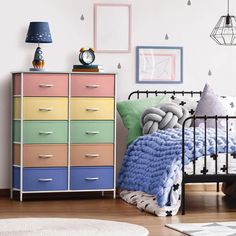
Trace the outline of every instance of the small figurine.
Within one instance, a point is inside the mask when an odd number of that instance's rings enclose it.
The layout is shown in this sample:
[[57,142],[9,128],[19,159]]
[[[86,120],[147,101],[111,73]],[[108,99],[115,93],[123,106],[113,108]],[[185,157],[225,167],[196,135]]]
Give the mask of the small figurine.
[[44,58],[42,50],[40,47],[37,47],[37,48],[34,55],[34,60],[32,62],[33,65],[36,70],[39,69],[37,70],[42,70],[44,66]]

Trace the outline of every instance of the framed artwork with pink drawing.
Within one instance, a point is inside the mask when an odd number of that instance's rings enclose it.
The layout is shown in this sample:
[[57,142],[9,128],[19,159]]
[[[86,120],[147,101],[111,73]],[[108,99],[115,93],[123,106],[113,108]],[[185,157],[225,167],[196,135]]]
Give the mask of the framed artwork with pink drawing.
[[183,83],[183,47],[175,47],[141,46],[136,46],[136,82],[139,83]]

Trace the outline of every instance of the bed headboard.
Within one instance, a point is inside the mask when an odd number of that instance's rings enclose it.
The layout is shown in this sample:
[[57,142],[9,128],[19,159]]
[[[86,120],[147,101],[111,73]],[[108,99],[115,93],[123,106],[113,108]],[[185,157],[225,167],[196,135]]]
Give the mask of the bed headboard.
[[151,96],[165,95],[167,94],[174,95],[178,94],[182,96],[188,95],[189,96],[194,97],[192,96],[196,95],[200,97],[202,93],[202,91],[165,91],[160,91],[154,90],[156,91],[146,90],[137,90],[132,92],[131,92],[128,97],[128,100],[132,99],[130,98],[136,97],[136,99],[140,99],[141,97],[145,97],[147,98]]

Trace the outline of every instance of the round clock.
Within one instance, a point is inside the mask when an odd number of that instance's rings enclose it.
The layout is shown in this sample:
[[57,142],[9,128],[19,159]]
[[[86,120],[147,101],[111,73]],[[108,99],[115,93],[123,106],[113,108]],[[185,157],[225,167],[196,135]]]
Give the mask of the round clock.
[[79,57],[79,61],[84,65],[88,65],[94,62],[95,58],[95,54],[93,48],[85,49],[87,48],[81,48],[80,51]]

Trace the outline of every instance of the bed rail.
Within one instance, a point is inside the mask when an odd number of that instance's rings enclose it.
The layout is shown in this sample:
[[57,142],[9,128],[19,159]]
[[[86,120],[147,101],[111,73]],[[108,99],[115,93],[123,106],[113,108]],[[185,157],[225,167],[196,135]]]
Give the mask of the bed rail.
[[192,98],[194,95],[198,95],[200,97],[202,93],[201,91],[174,91],[176,90],[171,91],[163,90],[165,91],[161,91],[153,90],[155,91],[145,90],[137,90],[132,92],[131,92],[128,97],[128,101],[129,100],[134,97],[136,97],[136,99],[140,99],[142,95],[142,97],[146,97],[146,98],[150,97],[150,95],[154,96],[163,95],[168,95],[166,94],[175,95],[183,95],[181,96],[190,95]]
[[[228,147],[229,129],[229,120],[236,119],[236,116],[191,116],[186,119],[183,123],[182,132],[182,214],[185,215],[185,183],[202,183],[217,182],[217,192],[219,192],[219,182],[231,181],[236,179],[236,174],[228,174],[229,166],[229,151]],[[195,124],[196,120],[204,120],[204,165],[201,174],[196,174],[196,126]],[[189,174],[185,173],[185,145],[184,147],[185,139],[185,125],[188,120],[192,120],[193,128],[193,173]],[[207,174],[208,171],[207,166],[207,120],[214,120],[215,126],[215,152],[211,156],[215,161],[215,165],[214,170],[215,174]],[[218,123],[220,120],[225,122],[225,127],[226,149],[225,156],[226,154],[225,164],[222,171],[226,174],[219,174],[218,171],[218,131]],[[235,154],[230,154],[236,156],[236,152]]]

